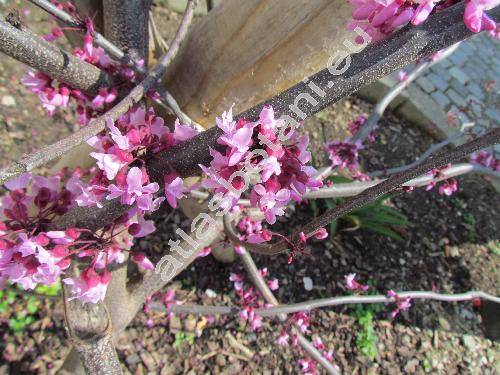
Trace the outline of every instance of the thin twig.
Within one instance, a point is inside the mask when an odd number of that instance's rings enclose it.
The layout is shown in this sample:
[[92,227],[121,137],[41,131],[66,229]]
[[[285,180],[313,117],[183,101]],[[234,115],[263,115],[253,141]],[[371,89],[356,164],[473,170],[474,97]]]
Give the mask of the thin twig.
[[346,214],[400,187],[409,181],[430,171],[435,168],[439,168],[455,161],[459,160],[476,151],[487,147],[494,144],[500,143],[500,128],[495,128],[485,134],[458,147],[453,150],[442,152],[435,156],[429,158],[420,164],[403,172],[395,174],[382,182],[368,188],[361,193],[349,199],[342,204],[326,211],[326,212],[300,228],[296,229],[287,241],[283,240],[272,244],[252,244],[252,251],[257,251],[262,254],[275,255],[286,251],[289,247],[289,242],[293,242],[297,241],[298,233],[303,232],[307,238],[311,237],[315,232],[329,224],[333,220]]
[[[278,306],[279,303],[258,270],[249,252],[245,251],[238,254],[253,284],[260,292],[266,301],[274,306]],[[294,323],[294,331],[302,348],[330,374],[340,374],[338,368],[328,361],[300,332],[300,329]],[[230,239],[235,244],[243,244],[238,238],[231,234]],[[287,320],[287,316],[279,314],[279,318],[283,323]],[[226,231],[227,229],[227,221],[230,220],[229,216],[225,216],[224,220]]]
[[[392,303],[395,300],[385,295],[368,295],[366,296],[344,296],[319,299],[267,308],[256,309],[255,312],[262,317],[273,317],[280,314],[292,314],[297,312],[312,311],[321,308],[354,304]],[[454,294],[438,293],[430,291],[405,291],[396,293],[401,298],[406,298],[428,300],[446,302],[459,302],[479,299],[493,302],[500,303],[500,298],[482,291],[472,291]],[[177,314],[216,315],[229,315],[238,316],[243,309],[235,306],[209,306],[185,304],[179,305],[171,305],[168,309],[162,304],[158,303],[154,303],[150,305],[153,310],[161,312],[171,312]]]
[[[107,39],[98,32],[94,32],[94,43],[102,48],[112,57],[130,67],[142,78],[147,72],[146,68],[137,61],[128,53],[123,52],[118,46]],[[183,112],[175,99],[167,90],[158,83],[154,85],[160,96],[159,103],[165,105],[170,108],[183,124],[190,124],[194,126],[199,130],[204,130],[204,128],[193,120],[184,112]],[[58,8],[46,0],[28,0],[43,9],[61,21],[84,32],[86,30],[84,24],[63,10]],[[156,28],[156,27],[150,11],[150,22],[153,34],[161,45],[164,51],[168,51],[169,47],[163,39]]]
[[[143,74],[147,74],[147,70],[136,61],[128,54],[126,54],[117,46],[106,38],[99,32],[95,31],[93,34],[95,44],[105,50],[110,56]],[[74,28],[83,32],[86,30],[85,24],[81,21],[75,18],[68,13],[46,0],[29,0],[29,1],[52,15],[69,26]]]
[[0,184],[42,165],[64,154],[105,129],[106,119],[110,118],[114,121],[116,120],[133,106],[141,100],[149,89],[155,85],[178,52],[179,48],[187,33],[188,28],[193,18],[193,9],[198,0],[189,0],[181,23],[173,40],[170,48],[163,56],[155,67],[151,69],[143,81],[133,88],[130,93],[110,110],[103,115],[90,121],[88,125],[68,137],[27,156],[9,165],[5,168],[0,170]]
[[39,70],[53,78],[68,85],[73,88],[91,94],[96,94],[101,87],[109,86],[112,83],[110,77],[103,71],[97,67],[78,58],[49,43],[42,38],[37,36],[25,29],[18,29],[5,20],[2,14],[0,14],[0,51],[13,58],[35,69]]
[[457,43],[447,48],[435,59],[429,59],[418,63],[414,70],[410,72],[405,80],[401,81],[392,87],[376,105],[373,112],[368,118],[362,128],[353,136],[352,141],[365,140],[371,132],[376,127],[384,112],[391,102],[413,82],[423,72],[435,64],[446,58],[457,49],[460,43]]
[[[430,174],[425,174],[402,184],[402,186],[409,187],[419,187],[427,185],[432,182],[438,182],[449,178],[471,173],[478,173],[494,177],[500,177],[500,173],[488,168],[476,164],[468,163],[459,163],[452,166],[441,171],[439,176],[435,177]],[[349,183],[341,183],[319,189],[315,191],[309,191],[304,196],[305,199],[319,199],[343,197],[348,197],[357,195],[371,187],[379,184],[386,180],[384,179],[379,180],[364,182],[357,181]],[[401,167],[402,170],[406,170],[410,168]]]
[[413,162],[409,164],[402,166],[369,173],[369,176],[372,177],[384,176],[396,173],[402,172],[415,166],[421,163],[437,151],[462,138],[464,134],[457,134],[457,135],[432,145],[421,155]]

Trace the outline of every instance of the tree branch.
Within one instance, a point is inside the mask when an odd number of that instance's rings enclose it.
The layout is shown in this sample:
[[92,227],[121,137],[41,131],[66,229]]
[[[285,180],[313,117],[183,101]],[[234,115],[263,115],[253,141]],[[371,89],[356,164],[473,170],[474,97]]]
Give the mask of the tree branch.
[[[469,173],[478,173],[495,177],[500,177],[500,172],[496,172],[489,168],[483,167],[476,164],[468,163],[459,163],[461,164],[456,164],[442,171],[441,172],[439,177],[435,178],[431,175],[427,174],[418,177],[402,184],[402,186],[411,187],[418,187],[425,186],[432,182],[437,182]],[[304,196],[305,199],[319,199],[343,197],[348,197],[357,195],[369,188],[379,184],[385,180],[378,180],[374,181],[362,182],[357,181],[349,183],[336,184],[332,186],[321,188],[315,191],[309,191]],[[405,167],[399,167],[404,170],[410,169]]]
[[[122,374],[121,367],[113,344],[111,319],[105,306],[102,302],[94,304],[92,303],[83,304],[77,300],[68,301],[69,289],[67,285],[63,285],[63,298],[66,328],[71,342],[79,355],[87,374]],[[67,273],[71,274],[75,271],[73,269]]]
[[[186,34],[193,17],[193,10],[197,0],[189,0],[186,11],[169,50],[160,60],[158,64],[153,68],[150,71],[141,83],[136,86],[129,94],[110,110],[103,115],[94,119],[86,126],[68,137],[27,156],[0,170],[0,185],[9,180],[35,168],[41,166],[65,153],[84,142],[93,136],[105,129],[106,118],[117,119],[142,99],[147,91],[157,83],[177,53],[180,45]],[[1,23],[0,21],[0,38],[1,36]]]
[[103,9],[104,33],[108,39],[118,46],[121,50],[125,49],[132,59],[136,61],[143,59],[147,67],[148,51],[148,43],[149,39],[148,32],[148,26],[149,10],[152,0],[130,0],[126,1],[118,0],[103,0]]
[[[393,303],[394,299],[384,295],[378,295],[356,296],[347,296],[333,297],[307,301],[293,304],[289,304],[254,310],[260,317],[273,317],[280,314],[292,314],[298,312],[312,311],[320,308],[353,304]],[[429,300],[445,302],[454,302],[469,301],[477,299],[485,300],[500,303],[500,298],[481,291],[471,291],[463,293],[453,294],[436,293],[431,291],[405,291],[407,292],[396,292],[400,298],[405,298]],[[150,305],[152,309],[159,312],[172,312],[176,314],[217,315],[231,315],[238,316],[242,310],[238,307],[234,306],[211,306],[184,304],[180,305],[171,304],[168,309],[162,304],[154,303]]]
[[[122,51],[118,46],[111,42],[98,32],[96,30],[93,34],[95,44],[103,49],[112,57],[117,60],[122,62],[128,66],[140,69],[143,74],[148,72],[143,67],[139,68],[136,60],[135,60],[130,56]],[[30,2],[51,14],[52,15],[69,26],[78,30],[85,31],[85,24],[68,13],[46,0],[29,0]]]
[[437,151],[447,146],[453,142],[457,141],[463,137],[463,134],[458,134],[454,136],[432,145],[421,155],[413,162],[409,164],[402,166],[369,173],[370,178],[371,177],[386,176],[392,174],[404,171],[421,163]]
[[111,83],[108,75],[98,68],[52,45],[43,39],[24,29],[21,30],[8,23],[2,15],[0,15],[0,51],[31,67],[43,72],[53,78],[68,85],[73,88],[92,94],[96,94],[99,88],[105,86],[110,86]]
[[[462,2],[433,15],[425,22],[417,26],[408,26],[390,36],[386,39],[368,46],[360,52],[351,56],[352,60],[349,68],[341,75],[333,76],[327,68],[308,78],[307,82],[312,81],[328,93],[323,97],[315,97],[318,103],[314,106],[310,105],[302,109],[305,117],[297,119],[300,121],[320,111],[331,104],[386,75],[412,62],[427,56],[473,35],[463,23],[464,2]],[[217,148],[217,139],[222,134],[220,128],[214,127],[183,143],[156,155],[154,160],[149,163],[149,170],[163,171],[169,166],[174,166],[178,173],[185,177],[200,174],[199,164],[208,165],[211,160],[208,147]],[[298,118],[292,110],[295,101],[301,93],[311,93],[310,89],[306,83],[302,82],[280,94],[238,115],[237,118],[243,118],[254,122],[264,105],[272,105],[277,116],[287,115],[293,118]],[[500,5],[487,12],[494,19],[500,19]]]
[[[415,27],[408,27],[390,36],[387,40],[369,46],[359,53],[353,56],[350,68],[344,73],[345,77],[334,77],[332,81],[336,83],[335,93],[320,100],[319,105],[308,111],[306,115],[317,112],[329,104],[355,91],[361,86],[372,82],[384,75],[403,66],[413,59],[419,59],[472,35],[463,23],[462,16],[465,4],[458,4],[431,16],[425,23]],[[211,158],[208,152],[209,147],[217,148],[217,140],[221,133],[219,128],[211,128],[189,140],[158,155],[147,163],[149,175],[158,181],[163,180],[163,172],[172,166],[184,177],[200,173],[199,164],[209,165]],[[80,207],[78,215],[70,212],[66,215],[68,225],[78,225],[78,223],[89,223],[96,217],[102,222],[108,223],[124,212],[117,208],[118,204],[112,201],[106,212],[100,214],[98,209],[93,208],[85,210]],[[272,99],[270,103],[282,103],[277,108],[277,115],[291,113],[285,106],[293,103],[291,92],[299,92],[306,89],[301,83]],[[330,77],[327,68],[314,76],[317,83],[324,85]],[[258,113],[263,104],[239,115],[238,117],[252,120],[252,114]],[[499,18],[500,5],[488,12],[495,19]],[[60,227],[64,225],[65,219],[59,221]],[[5,181],[2,176],[0,171],[0,181]]]
[[[430,158],[418,165],[406,171],[393,175],[382,182],[368,188],[361,193],[349,199],[344,203],[326,212],[295,231],[290,237],[290,241],[296,242],[299,233],[303,232],[307,238],[311,237],[317,230],[324,227],[334,220],[376,199],[384,194],[391,192],[409,181],[430,171],[461,159],[475,151],[482,149],[494,144],[500,143],[500,128],[495,128],[487,133],[450,151],[444,152]],[[244,244],[253,251],[261,254],[274,255],[281,253],[287,250],[289,246],[287,241],[282,240],[272,244]]]

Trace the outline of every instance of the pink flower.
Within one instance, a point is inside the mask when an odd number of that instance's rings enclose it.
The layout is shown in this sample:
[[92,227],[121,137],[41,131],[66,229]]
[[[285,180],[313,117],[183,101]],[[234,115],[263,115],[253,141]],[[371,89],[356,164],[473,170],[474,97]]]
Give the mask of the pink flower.
[[239,245],[235,245],[234,247],[234,251],[238,254],[240,255],[244,254],[246,250],[243,246]]
[[279,283],[278,279],[273,279],[268,281],[267,280],[268,287],[273,291],[279,289]]
[[496,24],[484,11],[492,8],[500,4],[500,0],[468,0],[464,14],[464,22],[471,32],[477,33],[486,30],[492,31],[496,30]]
[[355,280],[357,274],[353,273],[344,276],[345,280],[346,287],[347,289],[356,291],[360,292],[364,292],[368,290],[370,286],[366,285],[363,285],[359,283]]
[[277,340],[277,344],[281,346],[288,346],[289,344],[289,335],[286,331],[282,331],[279,336]]
[[404,70],[400,70],[397,75],[397,77],[398,81],[403,82],[401,81],[406,81],[408,79],[408,75]]
[[390,290],[386,293],[388,297],[395,300],[396,305],[396,309],[391,312],[391,317],[394,318],[398,315],[400,311],[404,311],[409,309],[411,306],[411,298],[409,297],[403,298],[399,297],[397,293],[392,290]]
[[64,35],[61,29],[57,27],[54,27],[51,31],[51,32],[43,36],[43,37],[46,41],[51,42],[55,40]]
[[414,25],[418,25],[424,22],[428,17],[434,8],[435,6],[435,1],[433,0],[420,0],[420,3],[415,12],[412,19],[412,24]]
[[51,79],[43,73],[39,72],[28,71],[27,76],[22,77],[20,81],[23,84],[28,87],[29,91],[36,93],[43,92],[46,88],[50,86]]
[[314,337],[313,342],[314,347],[319,350],[324,350],[325,348],[325,347],[320,337],[319,336],[315,336],[317,337]]
[[142,253],[138,252],[135,252],[132,257],[132,260],[138,264],[141,268],[148,270],[154,270],[154,266],[150,260]]
[[138,238],[144,237],[152,233],[156,230],[156,228],[154,224],[154,221],[150,220],[145,220],[143,215],[138,215],[137,219],[137,223],[133,223],[129,226],[128,230],[129,234],[130,234],[135,237]]
[[183,180],[175,174],[169,174],[164,176],[165,182],[165,188],[164,188],[167,201],[173,209],[177,207],[177,200],[183,198],[184,196],[185,189],[183,184]]
[[109,283],[111,275],[108,271],[104,271],[102,275],[98,275],[91,267],[81,273],[80,277],[76,278],[69,278],[63,279],[64,283],[72,286],[71,292],[73,296],[68,299],[70,300],[77,299],[84,303],[97,303],[104,300],[106,292],[107,286]]
[[458,181],[453,178],[451,179],[446,180],[440,185],[439,190],[439,194],[443,195],[451,196],[454,192],[458,191]]
[[212,248],[210,247],[204,247],[200,253],[199,252],[198,257],[205,257],[212,253]]
[[143,186],[143,181],[147,181],[148,177],[146,173],[143,173],[141,169],[137,167],[132,167],[129,171],[126,178],[126,184],[119,187],[113,184],[108,186],[108,190],[110,193],[105,199],[110,200],[121,196],[121,203],[131,205],[137,202],[137,207],[144,211],[150,211],[155,206],[153,203],[153,194],[159,190],[159,185],[156,183],[150,183]]
[[174,132],[173,133],[174,139],[178,142],[182,142],[192,138],[193,137],[198,134],[198,131],[189,125],[181,125],[178,119],[175,122]]
[[106,121],[107,126],[110,131],[110,133],[111,137],[117,146],[122,150],[127,151],[131,147],[130,144],[129,139],[121,133],[119,129],[114,125],[114,121],[109,117],[108,118],[107,116]]
[[324,239],[328,237],[328,233],[326,229],[325,228],[321,228],[312,235],[317,239]]
[[259,208],[263,211],[266,219],[269,224],[274,224],[276,221],[276,216],[281,216],[285,213],[283,209],[288,203],[290,200],[290,190],[282,189],[277,191],[273,191],[273,189],[266,189],[265,185],[257,184],[252,191],[253,197],[251,194],[251,200],[254,206],[258,204]]
[[128,163],[121,160],[116,154],[102,153],[92,152],[90,156],[96,159],[98,167],[105,172],[106,176],[109,180],[113,180],[116,176],[119,170],[123,168]]
[[115,89],[108,90],[108,88],[100,88],[98,93],[94,98],[91,103],[94,109],[98,109],[102,107],[106,104],[112,103],[117,97],[117,90]]
[[5,183],[4,186],[8,189],[12,191],[12,190],[25,189],[28,185],[30,181],[32,176],[30,173],[26,172],[21,175]]
[[42,103],[43,108],[47,111],[48,115],[51,116],[55,113],[56,108],[59,107],[66,108],[68,104],[70,92],[69,89],[63,86],[58,90],[53,89],[49,87],[44,90],[39,92],[38,95]]
[[327,152],[333,167],[339,166],[341,169],[347,168],[351,171],[355,171],[358,167],[359,150],[363,148],[362,144],[358,141],[354,143],[347,141],[343,142],[333,141],[326,144],[326,150]]

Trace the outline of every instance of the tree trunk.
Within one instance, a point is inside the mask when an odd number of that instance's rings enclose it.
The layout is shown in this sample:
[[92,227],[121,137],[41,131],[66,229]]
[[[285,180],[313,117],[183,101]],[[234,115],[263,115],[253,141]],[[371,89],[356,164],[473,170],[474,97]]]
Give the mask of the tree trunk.
[[239,113],[301,81],[306,77],[326,67],[328,59],[337,51],[347,50],[342,44],[344,40],[352,40],[354,34],[346,29],[351,7],[346,0],[224,0],[195,25],[176,60],[167,73],[164,83],[184,111],[194,120],[210,127],[215,117],[235,103],[235,113]]

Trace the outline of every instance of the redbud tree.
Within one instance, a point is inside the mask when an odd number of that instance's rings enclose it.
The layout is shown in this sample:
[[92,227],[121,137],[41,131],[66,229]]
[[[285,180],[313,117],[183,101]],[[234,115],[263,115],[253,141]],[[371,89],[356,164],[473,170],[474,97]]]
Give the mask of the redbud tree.
[[[389,303],[394,316],[410,307],[413,299],[425,298],[446,301],[499,298],[481,292],[447,295],[424,291],[387,291],[387,295],[365,295],[369,287],[356,279],[356,274],[345,275],[345,286],[352,294],[290,305],[280,304],[273,295],[280,282],[254,264],[251,253],[288,257],[288,263],[303,255],[311,238],[328,241],[328,223],[394,190],[408,191],[421,186],[449,196],[459,187],[454,177],[471,171],[498,177],[500,162],[484,149],[500,142],[500,129],[495,128],[479,136],[460,134],[461,145],[447,151],[439,151],[453,139],[434,145],[413,164],[371,176],[360,171],[358,151],[377,141],[377,123],[388,103],[424,69],[447,54],[454,44],[484,31],[498,38],[499,0],[350,0],[348,18],[327,20],[349,36],[338,51],[320,58],[324,67],[300,73],[270,90],[250,74],[231,76],[269,41],[251,40],[260,28],[238,31],[255,44],[247,52],[220,42],[226,30],[214,27],[223,20],[243,18],[254,5],[240,0],[225,1],[191,26],[197,1],[189,0],[174,38],[165,44],[150,17],[150,0],[59,1],[30,0],[52,16],[55,25],[46,35],[35,35],[17,11],[0,18],[0,51],[30,67],[19,83],[39,98],[47,116],[71,110],[80,129],[66,138],[24,157],[0,170],[0,181],[6,189],[0,203],[0,286],[15,284],[26,290],[62,282],[66,329],[73,348],[63,368],[74,373],[84,368],[88,373],[122,373],[112,339],[125,329],[140,309],[198,257],[210,254],[213,244],[222,240],[241,260],[248,275],[230,274],[238,298],[236,307],[179,305],[170,291],[164,297],[164,310],[170,313],[234,314],[257,332],[266,318],[278,318],[282,323],[275,344],[301,346],[304,356],[299,364],[304,373],[315,373],[320,365],[329,373],[339,373],[334,356],[319,339],[309,340],[310,309],[349,303]],[[359,116],[349,124],[350,138],[328,140],[324,145],[330,164],[317,169],[312,166],[307,131],[298,129],[306,118],[374,81],[415,61],[415,71],[400,75],[400,82],[386,95],[369,118]],[[148,253],[131,250],[135,238],[146,237],[157,229],[150,215],[162,206],[173,210],[195,200],[200,201],[189,230],[176,229],[181,240],[169,240],[169,251],[154,265]],[[350,197],[341,204],[284,235],[272,226],[291,206],[311,199]],[[269,7],[257,12],[258,24],[277,22],[281,39],[292,38],[293,13],[290,19],[275,20],[276,11]],[[240,92],[223,99],[206,88],[231,85],[232,77],[242,82]],[[354,182],[331,184],[325,178],[340,171],[350,174]],[[317,3],[293,10],[302,18],[321,8]],[[34,169],[60,159],[48,175],[37,175]],[[60,49],[56,43],[67,36],[72,49]],[[287,67],[293,63],[277,53],[276,63]],[[316,51],[304,47],[299,52],[305,59]],[[293,34],[296,46],[305,46],[305,41]],[[204,73],[205,87],[193,84],[202,80],[199,71]],[[288,10],[295,1],[279,3]],[[206,99],[217,109],[203,108]],[[315,18],[306,18],[313,29]],[[137,277],[126,276],[135,268]]]

